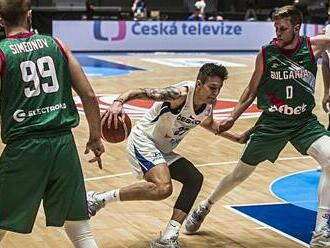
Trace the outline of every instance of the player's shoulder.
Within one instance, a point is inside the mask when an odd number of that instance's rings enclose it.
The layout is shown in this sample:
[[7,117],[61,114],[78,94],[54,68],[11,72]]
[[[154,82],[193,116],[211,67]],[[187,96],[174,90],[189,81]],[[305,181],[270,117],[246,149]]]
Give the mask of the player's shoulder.
[[195,82],[193,81],[184,81],[180,82],[171,86],[172,87],[173,87],[177,88],[180,92],[181,98],[185,98],[188,93],[190,90],[195,88]]

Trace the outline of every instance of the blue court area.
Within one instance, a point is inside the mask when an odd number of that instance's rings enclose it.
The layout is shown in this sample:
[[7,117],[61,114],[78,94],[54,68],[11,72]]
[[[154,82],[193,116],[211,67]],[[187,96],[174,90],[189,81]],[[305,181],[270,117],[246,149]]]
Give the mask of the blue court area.
[[311,238],[312,232],[314,229],[316,216],[317,202],[317,190],[320,174],[320,170],[311,170],[289,175],[278,179],[271,184],[270,189],[274,195],[283,201],[283,203],[246,205],[235,206],[231,206],[232,208],[249,217],[268,226],[285,235],[303,244],[303,243],[308,244]]
[[114,62],[110,61],[109,62],[105,55],[99,55],[85,54],[75,53],[74,55],[77,59],[78,60],[87,76],[92,77],[105,77],[114,76],[125,75],[133,71],[142,70],[144,70],[143,69]]
[[280,178],[273,182],[270,188],[274,195],[282,200],[290,203],[296,206],[301,208],[310,210],[315,211],[317,210],[317,188],[320,176],[321,170],[311,170],[293,174]]

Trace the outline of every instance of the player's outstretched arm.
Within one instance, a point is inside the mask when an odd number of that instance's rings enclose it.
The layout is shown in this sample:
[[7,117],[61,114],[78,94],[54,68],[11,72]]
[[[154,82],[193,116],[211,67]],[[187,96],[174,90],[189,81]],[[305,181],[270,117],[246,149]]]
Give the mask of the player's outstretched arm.
[[242,144],[245,144],[250,137],[251,133],[252,135],[253,127],[252,127],[248,129],[247,130],[240,134],[238,134],[234,132],[228,131],[220,133],[219,135],[232,141],[235,142]]
[[201,124],[202,127],[215,134],[215,135],[219,135],[234,142],[240,143],[241,144],[246,143],[252,131],[252,127],[241,134],[238,134],[234,132],[229,131],[223,132],[219,132],[219,125],[221,125],[221,121],[214,120],[212,116],[209,116],[208,118],[204,120]]
[[243,92],[237,104],[229,117],[225,120],[219,125],[219,132],[223,132],[228,130],[233,126],[235,122],[244,111],[251,105],[254,100],[256,96],[258,87],[263,73],[263,59],[262,52],[260,51],[257,56],[255,64],[255,69],[248,85]]
[[179,87],[174,86],[170,86],[165,88],[141,88],[131,89],[123,93],[115,99],[113,103],[110,107],[105,113],[102,118],[108,118],[108,126],[110,126],[113,118],[114,122],[114,127],[117,128],[118,126],[118,116],[119,114],[123,120],[125,114],[123,104],[131,100],[138,99],[144,100],[165,101],[170,102],[175,101],[181,98],[186,96],[188,91],[186,87],[183,86]]
[[89,128],[89,139],[86,146],[85,154],[89,153],[91,149],[95,156],[90,162],[97,162],[100,169],[102,168],[101,154],[105,152],[103,144],[101,140],[101,132],[100,115],[98,103],[94,92],[91,86],[80,65],[73,55],[68,47],[59,41],[64,50],[66,56],[68,61],[72,83],[73,88],[79,96],[81,98]]
[[324,88],[324,93],[322,101],[322,106],[325,112],[328,113],[329,113],[330,109],[330,95],[329,91],[330,83],[330,71],[329,56],[328,52],[324,52],[322,55],[322,72]]

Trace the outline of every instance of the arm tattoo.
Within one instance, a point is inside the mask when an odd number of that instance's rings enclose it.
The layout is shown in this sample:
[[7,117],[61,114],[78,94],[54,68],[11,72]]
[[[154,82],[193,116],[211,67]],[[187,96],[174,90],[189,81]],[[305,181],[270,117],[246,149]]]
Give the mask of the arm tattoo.
[[181,96],[181,92],[179,88],[171,86],[169,87],[168,87],[160,89],[153,89],[147,88],[141,89],[142,91],[142,95],[148,99],[151,99],[157,101],[165,101],[174,100],[180,97]]

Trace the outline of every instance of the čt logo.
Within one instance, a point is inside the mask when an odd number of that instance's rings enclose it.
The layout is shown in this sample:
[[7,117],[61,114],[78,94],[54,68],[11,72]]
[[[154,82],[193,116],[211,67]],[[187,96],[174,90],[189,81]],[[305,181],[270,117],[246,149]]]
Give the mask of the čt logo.
[[[111,36],[111,41],[119,41],[125,39],[126,35],[126,22],[124,21],[118,21],[118,32],[116,36],[112,37]],[[107,41],[109,40],[109,38],[102,35],[101,22],[102,21],[94,21],[94,36],[96,40]]]

